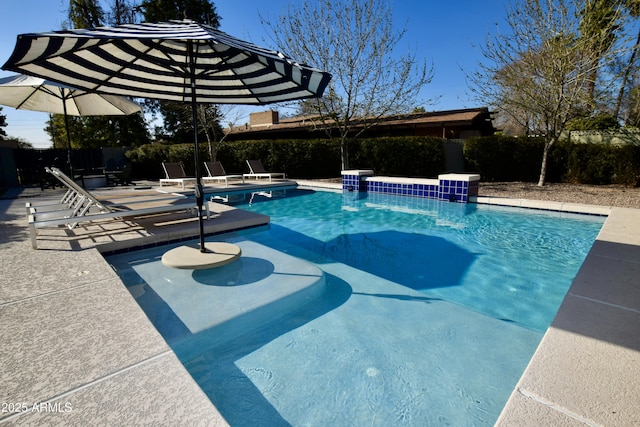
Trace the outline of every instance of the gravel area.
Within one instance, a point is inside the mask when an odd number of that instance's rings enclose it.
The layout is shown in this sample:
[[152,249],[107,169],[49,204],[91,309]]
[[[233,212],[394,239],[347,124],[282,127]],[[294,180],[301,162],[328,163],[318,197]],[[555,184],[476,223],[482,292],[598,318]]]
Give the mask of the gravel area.
[[611,185],[596,186],[592,185],[549,183],[542,187],[537,186],[537,183],[513,182],[480,182],[479,196],[551,201],[586,204],[640,209],[640,188]]

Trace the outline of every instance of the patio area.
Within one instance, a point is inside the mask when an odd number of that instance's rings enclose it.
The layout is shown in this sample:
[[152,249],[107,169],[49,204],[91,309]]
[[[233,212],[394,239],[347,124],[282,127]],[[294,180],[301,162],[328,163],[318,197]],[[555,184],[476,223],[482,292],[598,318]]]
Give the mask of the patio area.
[[[152,424],[181,425],[228,425],[204,394],[145,315],[100,253],[149,243],[197,236],[197,219],[177,212],[165,218],[106,222],[69,233],[64,228],[47,230],[39,237],[38,250],[31,249],[24,204],[32,195],[24,192],[0,201],[1,273],[3,278],[0,290],[0,357],[3,371],[0,422],[40,425],[62,424],[85,425],[98,423],[114,425]],[[477,202],[610,215],[578,274],[557,315],[496,424],[500,425],[640,425],[640,304],[640,214],[639,210],[546,202],[478,197]],[[214,220],[204,222],[208,233],[268,224],[268,217],[216,204]],[[105,193],[149,191],[126,189],[105,189]],[[332,184],[299,181],[299,185],[328,186]],[[46,195],[54,201],[59,195],[53,192]]]

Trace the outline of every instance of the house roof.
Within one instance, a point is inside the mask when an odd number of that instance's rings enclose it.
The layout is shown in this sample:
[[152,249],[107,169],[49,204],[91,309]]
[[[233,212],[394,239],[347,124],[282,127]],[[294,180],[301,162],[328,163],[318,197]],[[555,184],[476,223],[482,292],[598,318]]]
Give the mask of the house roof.
[[[376,126],[391,127],[426,127],[459,126],[468,126],[481,121],[491,121],[491,114],[486,107],[477,108],[406,114],[388,116],[381,118]],[[292,131],[306,129],[311,130],[325,127],[319,116],[308,116],[278,119],[276,115],[264,115],[259,112],[261,118],[269,117],[275,120],[269,119],[265,122],[254,122],[224,130],[228,133],[236,134],[260,132]],[[359,123],[354,122],[355,127]]]
[[453,125],[472,124],[475,120],[480,119],[484,116],[490,117],[489,112],[486,108],[475,108],[477,109],[454,110],[425,113],[414,113],[410,114],[384,117],[381,123],[389,125],[396,124],[438,124],[436,125],[446,124]]

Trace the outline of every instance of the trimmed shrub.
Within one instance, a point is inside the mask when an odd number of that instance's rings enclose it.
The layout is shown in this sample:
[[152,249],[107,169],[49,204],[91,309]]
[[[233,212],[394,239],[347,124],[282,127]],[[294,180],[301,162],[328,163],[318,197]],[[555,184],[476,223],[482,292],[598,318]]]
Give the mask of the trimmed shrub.
[[483,181],[536,181],[539,176],[544,145],[544,140],[540,138],[518,138],[501,135],[495,135],[486,137],[475,137],[465,141],[464,147],[465,165],[466,170],[479,173]]
[[[273,171],[281,171],[294,178],[334,178],[340,176],[341,170],[340,139],[238,141],[223,144],[218,150],[218,158],[224,163],[227,170],[246,170],[245,159],[261,159],[266,168]],[[354,140],[349,143],[349,155],[351,168],[373,169],[377,175],[390,175],[435,177],[444,170],[444,150],[442,146],[442,139],[429,137],[396,137],[394,138],[375,138]]]
[[355,169],[373,169],[376,175],[422,177],[434,178],[445,170],[445,155],[442,138],[423,136],[409,136],[407,137],[394,137],[362,139],[354,141],[350,144],[350,166]]
[[[546,178],[546,182],[564,182],[601,185],[606,184],[640,185],[640,147],[633,145],[613,145],[572,143],[564,141],[553,146],[549,155]],[[466,170],[480,173],[482,181],[516,181],[535,182],[539,178],[544,142],[543,138],[519,138],[496,135],[494,136],[473,138],[466,141],[464,147]]]
[[568,151],[565,181],[568,182],[599,185],[616,184],[638,186],[640,178],[640,147],[631,145],[574,144],[573,144]]
[[246,159],[260,159],[266,169],[276,172],[285,172],[289,177],[300,178],[327,178],[340,176],[340,158],[339,141],[326,139],[315,139],[313,140],[273,140],[239,141],[223,143],[218,152],[218,159],[224,164],[227,171],[241,172],[248,172]]
[[[161,164],[163,162],[182,162],[185,169],[185,173],[189,176],[195,176],[194,149],[194,144],[176,144],[172,145],[162,144],[146,144],[129,151],[124,155],[133,163],[132,174],[134,178],[157,179],[165,177]],[[201,144],[199,155],[203,161],[208,159],[207,149],[206,144]]]
[[618,147],[615,153],[614,174],[612,179],[612,183],[633,186],[637,187],[640,186],[640,146],[636,145],[626,145]]
[[[267,169],[276,172],[284,172],[291,178],[334,178],[340,176],[340,141],[336,139],[315,139],[311,140],[268,140],[223,142],[217,146],[217,157],[224,165],[228,173],[248,173],[245,159],[261,159]],[[585,144],[562,142],[552,147],[547,168],[547,181],[592,184],[609,184],[640,185],[640,146],[620,145]],[[421,177],[435,177],[445,170],[445,156],[442,138],[431,137],[410,137],[371,138],[354,140],[348,144],[351,168],[371,169],[378,175]],[[534,182],[538,180],[544,145],[543,138],[518,138],[497,135],[468,139],[464,145],[465,166],[467,171],[479,173],[483,181],[517,181]],[[161,165],[163,161],[182,162],[188,175],[195,176],[194,149],[192,144],[147,144],[126,152],[126,156],[134,163],[133,178],[157,179],[163,176]],[[209,160],[207,144],[201,144],[200,161]]]
[[[291,178],[332,178],[339,177],[341,172],[340,141],[336,139],[314,139],[312,140],[263,140],[224,142],[217,145],[217,159],[221,161],[228,173],[241,173],[248,172],[245,159],[260,159],[268,170],[285,173]],[[443,142],[442,138],[426,137],[391,137],[387,138],[374,138],[351,141],[349,147],[352,168],[373,169],[377,175],[425,177],[435,177],[444,171],[445,165]],[[159,179],[162,175],[161,161],[182,162],[188,175],[195,176],[194,163],[194,149],[192,144],[165,145],[161,144],[147,144],[128,152],[127,156],[134,164],[135,178]],[[206,144],[200,144],[200,159],[205,162],[209,157]]]

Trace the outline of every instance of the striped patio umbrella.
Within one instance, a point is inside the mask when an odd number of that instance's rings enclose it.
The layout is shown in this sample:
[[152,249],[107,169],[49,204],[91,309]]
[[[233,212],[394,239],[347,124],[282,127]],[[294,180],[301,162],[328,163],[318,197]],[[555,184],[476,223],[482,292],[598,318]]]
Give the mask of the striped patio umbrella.
[[37,77],[18,74],[0,79],[0,104],[9,106],[17,109],[38,111],[64,115],[64,121],[67,138],[67,160],[71,176],[74,175],[73,166],[71,160],[71,141],[69,129],[68,116],[92,116],[115,115],[129,115],[141,111],[141,107],[137,104],[125,97],[110,95],[105,95],[84,91]]
[[[259,47],[226,34],[206,25],[186,20],[161,23],[147,23],[19,35],[13,54],[2,68],[48,79],[90,91],[127,96],[192,103],[197,186],[196,195],[200,212],[203,205],[202,183],[198,155],[196,103],[240,104],[257,105],[316,97],[320,97],[330,80],[330,74],[299,63],[279,52]],[[200,249],[205,252],[202,217],[200,213]]]

